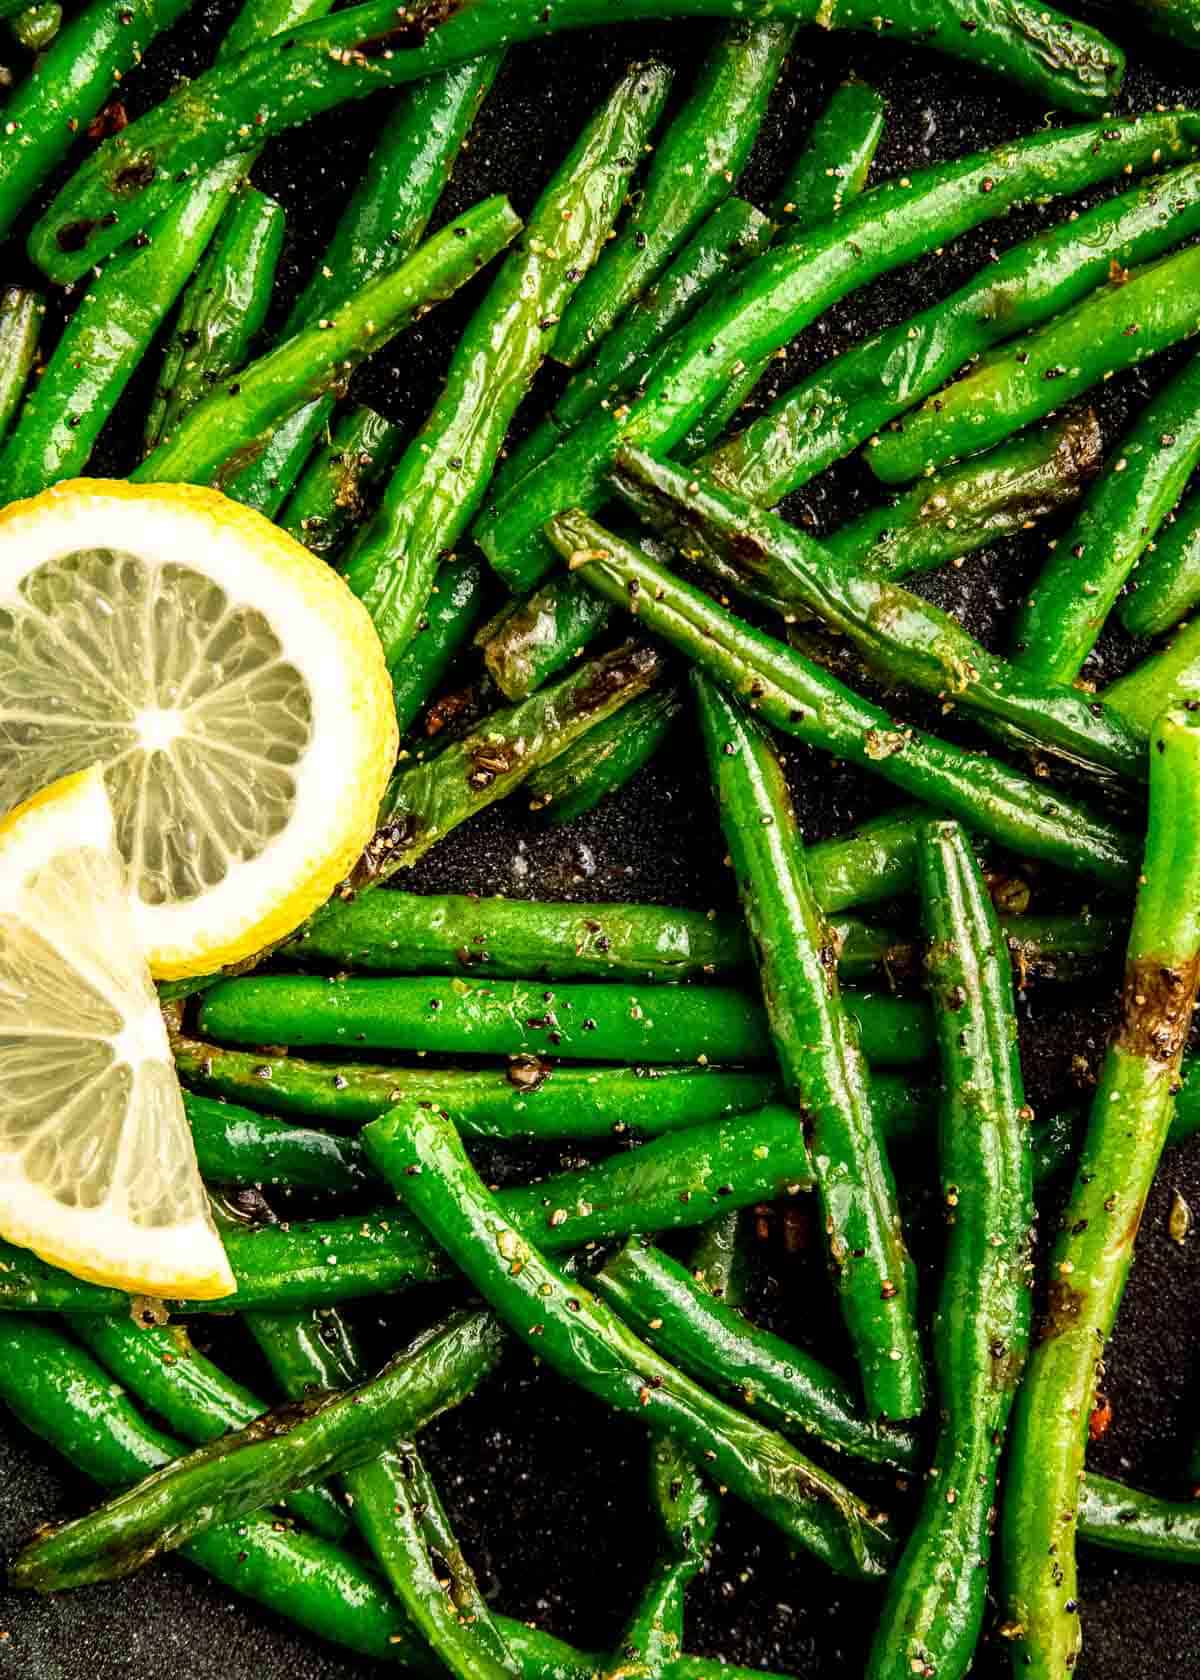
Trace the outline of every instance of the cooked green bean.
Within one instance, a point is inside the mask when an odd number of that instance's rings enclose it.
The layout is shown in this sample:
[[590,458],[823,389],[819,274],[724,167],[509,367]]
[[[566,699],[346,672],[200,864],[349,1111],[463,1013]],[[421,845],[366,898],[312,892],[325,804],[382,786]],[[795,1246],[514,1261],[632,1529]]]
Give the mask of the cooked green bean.
[[132,245],[117,254],[91,283],[68,322],[40,378],[30,388],[0,458],[0,500],[34,495],[60,480],[78,475],[87,463],[100,432],[207,247],[242,172],[243,163],[235,159],[220,166],[201,191],[186,193],[152,229],[145,246]]
[[1195,1499],[1173,1502],[1130,1488],[1093,1473],[1084,1476],[1078,1523],[1079,1537],[1092,1544],[1171,1565],[1200,1563],[1200,1506]]
[[884,1521],[775,1434],[707,1394],[631,1333],[605,1304],[551,1263],[511,1225],[504,1208],[480,1181],[449,1121],[431,1111],[404,1107],[368,1127],[363,1136],[369,1154],[430,1233],[509,1326],[540,1359],[602,1401],[680,1439],[714,1481],[746,1500],[789,1538],[844,1574],[871,1578],[884,1573],[892,1541]]
[[785,22],[754,24],[738,21],[721,28],[700,67],[691,93],[655,146],[647,173],[634,197],[629,215],[566,307],[552,350],[555,360],[575,368],[616,325],[633,302],[651,285],[682,243],[725,198],[747,162],[796,28]]
[[788,1097],[802,1117],[816,1180],[833,1281],[871,1415],[896,1421],[920,1414],[925,1400],[924,1373],[915,1311],[916,1275],[904,1241],[894,1182],[871,1103],[865,1065],[854,1026],[837,987],[829,933],[809,884],[793,808],[781,767],[767,739],[741,708],[701,675],[695,683],[702,738],[759,975],[770,1035]]
[[916,1434],[866,1417],[850,1385],[809,1353],[752,1323],[713,1294],[707,1277],[702,1281],[661,1251],[634,1237],[594,1277],[595,1288],[633,1329],[673,1364],[735,1406],[744,1407],[770,1427],[805,1446],[819,1444],[863,1460],[905,1470],[916,1470],[923,1450]]
[[458,654],[466,646],[482,610],[485,593],[485,568],[474,552],[445,560],[440,566],[402,665],[392,673],[394,698],[401,737],[411,730],[424,707],[435,696]]
[[[725,556],[717,575],[741,588],[748,579],[755,600],[771,599],[786,618],[813,617],[852,642],[869,665],[889,682],[915,687],[1035,745],[1137,780],[1145,776],[1145,744],[1120,715],[1064,683],[1050,682],[991,653],[951,616],[920,596],[814,541],[798,528],[673,462],[658,462],[644,453],[629,451],[619,456],[614,481],[635,507],[672,536],[684,553],[704,564],[715,546]],[[711,540],[694,547],[690,535],[698,526]]]
[[543,813],[547,821],[562,825],[590,811],[604,798],[618,790],[651,761],[673,729],[684,707],[675,685],[660,685],[637,699],[580,738],[571,747],[529,778],[530,809]]
[[0,295],[0,443],[4,438],[9,424],[22,398],[35,357],[46,305],[37,292],[16,286],[7,286]]
[[761,505],[772,505],[880,432],[891,421],[937,389],[988,348],[1071,307],[1110,278],[1114,262],[1121,271],[1155,257],[1200,230],[1200,164],[1189,164],[1082,212],[1002,254],[947,299],[830,360],[779,397],[762,415],[708,456],[703,464],[721,483]]
[[200,266],[183,295],[159,374],[158,385],[146,424],[144,448],[147,453],[176,426],[183,415],[214,386],[246,361],[250,347],[264,324],[283,241],[284,211],[274,200],[249,187],[231,199]]
[[1073,872],[1127,885],[1136,870],[1136,850],[1127,835],[1078,804],[995,761],[911,729],[898,729],[884,709],[869,703],[807,660],[726,613],[699,590],[683,582],[579,512],[554,519],[546,529],[557,549],[607,598],[635,609],[644,627],[667,638],[733,692],[750,695],[761,718],[789,734],[869,770],[966,822],[973,830],[1025,854],[1052,860]]
[[1132,726],[1148,735],[1156,719],[1162,712],[1179,706],[1192,707],[1200,696],[1200,618],[1182,626],[1166,646],[1145,659],[1103,691],[1104,702],[1124,716]]
[[408,1438],[470,1393],[481,1374],[497,1365],[504,1342],[492,1315],[477,1311],[457,1316],[392,1361],[379,1375],[345,1394],[311,1401],[279,1418],[268,1415],[163,1467],[88,1515],[57,1527],[24,1548],[10,1566],[9,1579],[14,1586],[48,1592],[119,1578],[217,1526],[233,1522],[301,1487],[371,1459],[392,1440]]
[[[268,1412],[268,1406],[195,1349],[183,1325],[149,1326],[137,1323],[129,1313],[117,1317],[85,1312],[68,1319],[72,1332],[121,1383],[136,1390],[142,1402],[190,1443],[206,1444],[247,1426]],[[349,1532],[350,1524],[343,1509],[326,1488],[295,1489],[283,1502],[294,1515],[327,1540],[339,1540]]]
[[960,457],[989,448],[1070,401],[1114,373],[1137,365],[1200,331],[1200,317],[1193,302],[1200,279],[1200,249],[1191,247],[1117,278],[1041,328],[985,356],[971,371],[911,412],[868,453],[868,465],[886,482],[904,482]]
[[136,482],[227,483],[242,463],[254,458],[274,424],[297,407],[344,381],[349,368],[383,345],[437,302],[449,296],[514,239],[521,225],[506,198],[497,195],[474,206],[418,248],[401,266],[365,287],[325,322],[305,328],[242,370],[236,379],[202,399],[131,475]]
[[[205,991],[199,1001],[199,1029],[204,1035],[244,1044],[283,1043],[298,1047],[322,1045],[449,1054],[502,1055],[544,1054],[573,1061],[660,1062],[759,1062],[773,1058],[773,1046],[762,1009],[751,995],[723,987],[648,985],[632,990],[625,985],[578,981],[547,987],[536,982],[458,978],[346,978],[252,974],[222,981]],[[845,1004],[857,1023],[868,1057],[878,1063],[904,1066],[923,1059],[930,1049],[928,1016],[919,1003],[868,993],[847,994]]]
[[380,508],[354,541],[344,568],[347,581],[364,602],[380,634],[390,669],[402,667],[442,557],[465,531],[485,491],[510,422],[555,339],[563,307],[603,245],[645,141],[664,105],[672,77],[663,66],[650,63],[629,70],[585,128],[535,205],[518,247],[506,261],[457,345],[443,388],[427,421],[402,456],[387,485]]
[[28,5],[13,18],[9,27],[14,38],[30,52],[38,53],[44,51],[57,36],[63,22],[63,10],[56,0],[36,0],[36,3]]
[[569,577],[552,577],[528,598],[514,603],[480,643],[486,667],[501,693],[509,700],[521,700],[581,653],[585,645],[605,626],[610,612],[605,602],[598,600],[594,593]]
[[258,1183],[339,1193],[359,1189],[371,1179],[358,1144],[225,1102],[185,1092],[184,1103],[202,1176],[210,1184],[246,1185]]
[[1080,1636],[1075,1560],[1076,1514],[1088,1427],[1098,1375],[1129,1269],[1141,1214],[1170,1127],[1173,1101],[1200,973],[1200,827],[1195,819],[1200,789],[1200,729],[1191,714],[1178,710],[1162,716],[1152,735],[1149,829],[1127,960],[1121,1024],[1105,1058],[1075,1181],[1053,1252],[1047,1317],[1017,1400],[1003,1518],[1005,1586],[1017,1664],[1033,1680],[1059,1680],[1079,1660]]
[[1128,630],[1135,634],[1157,634],[1172,628],[1191,613],[1200,599],[1200,496],[1193,491],[1185,496],[1170,518],[1159,530],[1151,552],[1139,565],[1129,592],[1119,603],[1118,615]]
[[1156,535],[1176,504],[1200,458],[1200,358],[1195,358],[1149,403],[1115,447],[1104,472],[1067,533],[1062,535],[1022,609],[1013,632],[1014,661],[1024,670],[1061,682],[1072,682],[1079,673],[1129,576],[1137,567],[1133,588],[1121,608],[1122,621],[1134,634],[1154,633],[1177,621],[1191,602],[1167,604],[1177,575],[1174,553],[1155,549]]
[[994,909],[967,838],[957,824],[931,822],[922,836],[921,876],[924,917],[930,940],[927,960],[939,1040],[943,1090],[938,1127],[939,1172],[949,1225],[942,1288],[932,1329],[940,1424],[934,1456],[913,1530],[889,1582],[866,1669],[869,1680],[908,1680],[919,1671],[954,1680],[972,1666],[983,1623],[998,1473],[1014,1391],[1028,1350],[1034,1213],[1026,1107],[1019,1058],[1011,972]]
[[328,441],[319,445],[302,476],[282,507],[277,523],[313,552],[328,559],[338,552],[350,531],[365,519],[372,494],[398,459],[404,444],[404,431],[367,407],[358,407],[340,418]]
[[1075,192],[1126,169],[1146,168],[1195,140],[1196,117],[1146,118],[1128,126],[1095,125],[1033,137],[880,184],[807,237],[799,251],[784,243],[751,262],[727,294],[713,298],[678,332],[645,389],[622,418],[594,411],[537,471],[526,476],[503,503],[489,509],[474,531],[485,553],[512,588],[531,588],[553,563],[541,533],[546,520],[574,505],[598,506],[604,496],[606,471],[621,442],[668,455],[739,369],[772,355],[840,298],[1025,200]]

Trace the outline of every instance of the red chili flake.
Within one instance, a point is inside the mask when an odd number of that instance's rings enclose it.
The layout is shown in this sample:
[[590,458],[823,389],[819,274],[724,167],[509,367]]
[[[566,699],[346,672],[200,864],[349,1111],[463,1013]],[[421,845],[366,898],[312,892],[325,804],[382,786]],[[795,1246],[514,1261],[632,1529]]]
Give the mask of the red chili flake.
[[1089,1417],[1089,1436],[1092,1441],[1098,1441],[1107,1433],[1111,1425],[1113,1417],[1112,1407],[1106,1396],[1097,1395],[1095,1406]]

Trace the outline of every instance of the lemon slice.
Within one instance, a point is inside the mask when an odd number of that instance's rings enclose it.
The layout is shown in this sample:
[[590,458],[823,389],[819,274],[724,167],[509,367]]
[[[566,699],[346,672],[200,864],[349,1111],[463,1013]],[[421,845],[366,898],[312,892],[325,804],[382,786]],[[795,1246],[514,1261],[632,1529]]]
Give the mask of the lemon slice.
[[0,511],[0,815],[62,776],[101,764],[130,878],[137,939],[158,978],[183,978],[237,962],[293,931],[347,873],[368,841],[397,748],[393,703],[381,646],[366,611],[334,572],[260,515],[207,488],[76,479]]
[[0,822],[0,1235],[77,1276],[136,1294],[207,1299],[230,1295],[236,1285],[209,1212],[157,998],[138,942],[103,774],[95,768],[57,783]]

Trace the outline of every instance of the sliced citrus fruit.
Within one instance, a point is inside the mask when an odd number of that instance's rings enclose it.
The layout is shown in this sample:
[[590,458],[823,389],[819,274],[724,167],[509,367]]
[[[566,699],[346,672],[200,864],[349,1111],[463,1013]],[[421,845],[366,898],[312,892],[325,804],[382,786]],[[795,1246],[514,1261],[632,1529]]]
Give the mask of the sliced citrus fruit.
[[139,945],[111,808],[98,767],[60,781],[0,821],[0,1235],[80,1277],[138,1294],[206,1299],[229,1295],[236,1286],[210,1214],[154,988]]
[[241,960],[293,931],[347,873],[368,840],[397,747],[393,703],[382,650],[368,615],[339,577],[266,519],[210,489],[75,479],[0,511],[0,815],[61,776],[101,764],[129,871],[138,939],[157,978],[184,978]]

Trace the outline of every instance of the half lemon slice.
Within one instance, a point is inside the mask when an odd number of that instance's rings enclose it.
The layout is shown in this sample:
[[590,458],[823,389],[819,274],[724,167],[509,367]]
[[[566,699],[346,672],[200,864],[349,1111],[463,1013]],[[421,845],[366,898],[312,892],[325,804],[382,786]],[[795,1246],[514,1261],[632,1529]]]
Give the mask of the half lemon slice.
[[102,765],[130,883],[137,940],[158,978],[185,978],[238,962],[291,933],[345,877],[370,837],[397,746],[391,687],[378,637],[364,608],[338,576],[265,518],[210,489],[80,479],[0,511],[0,815],[54,781],[91,765]]
[[0,1235],[77,1276],[135,1294],[212,1300],[232,1293],[237,1287],[210,1215],[157,998],[138,941],[102,772],[93,770],[59,781],[0,822]]

